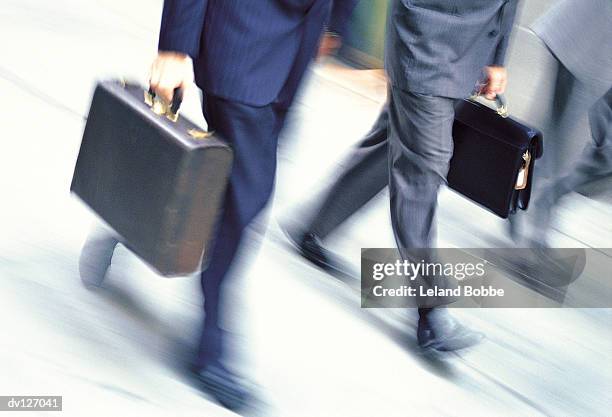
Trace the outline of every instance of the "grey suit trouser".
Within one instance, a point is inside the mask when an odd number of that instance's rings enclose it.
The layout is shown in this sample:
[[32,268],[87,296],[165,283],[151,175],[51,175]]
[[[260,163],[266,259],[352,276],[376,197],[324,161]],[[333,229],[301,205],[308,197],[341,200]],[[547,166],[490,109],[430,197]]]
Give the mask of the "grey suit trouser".
[[313,213],[310,223],[306,226],[307,230],[322,238],[326,237],[338,227],[347,219],[366,204],[388,185],[389,181],[388,158],[388,134],[389,126],[388,103],[382,109],[372,128],[362,141],[353,149],[344,163],[339,176],[317,202],[318,207]]
[[[581,155],[573,166],[566,170],[566,174],[558,177],[544,188],[538,195],[533,204],[531,222],[541,232],[536,236],[530,236],[531,242],[537,245],[546,243],[546,232],[550,227],[552,211],[561,198],[580,187],[600,179],[612,176],[612,88],[602,96],[596,99],[595,103],[587,107],[592,138],[585,146]],[[573,105],[571,84],[566,81],[563,86],[557,89],[556,98],[559,107],[557,125],[555,130],[560,133],[575,121],[574,114],[577,110]],[[563,79],[568,79],[562,74]]]
[[[307,229],[321,237],[325,237],[351,215],[370,200],[386,186],[390,186],[390,208],[393,229],[398,248],[402,258],[414,261],[435,262],[437,257],[433,247],[435,235],[435,216],[439,186],[445,183],[453,150],[452,129],[454,118],[454,99],[416,94],[391,87],[387,104],[382,110],[373,128],[350,156],[348,164],[332,187],[327,192],[320,207]],[[414,285],[429,287],[435,285],[448,288],[456,284],[447,277],[441,276],[415,280]],[[421,298],[415,301],[419,307],[431,307],[451,303],[451,298]]]
[[408,248],[431,248],[435,230],[433,221],[437,204],[438,187],[445,181],[453,148],[452,133],[455,100],[446,98],[421,95],[391,88],[388,101],[371,130],[351,153],[339,177],[327,192],[307,229],[319,236],[324,238],[387,186],[390,185],[392,222],[398,246]]
[[455,115],[454,107],[455,99],[423,95],[392,88],[389,99],[389,178],[391,217],[397,245],[404,258],[409,258],[407,250],[415,248],[431,248],[434,242],[435,226],[434,222],[439,188],[446,180],[453,151],[452,129]]

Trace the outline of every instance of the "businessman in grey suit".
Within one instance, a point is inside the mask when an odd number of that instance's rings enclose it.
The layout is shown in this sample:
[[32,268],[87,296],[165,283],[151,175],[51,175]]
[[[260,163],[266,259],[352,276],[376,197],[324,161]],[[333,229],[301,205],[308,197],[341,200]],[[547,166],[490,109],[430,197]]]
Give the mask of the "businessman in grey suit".
[[[556,87],[553,100],[552,133],[549,137],[554,141],[571,140],[566,133],[571,131],[577,120],[588,113],[592,139],[586,143],[582,154],[573,167],[560,166],[560,156],[556,154],[556,178],[537,194],[530,212],[525,215],[532,226],[512,231],[521,246],[548,247],[547,238],[554,208],[562,197],[588,183],[612,175],[612,48],[609,43],[612,38],[612,0],[561,0],[535,22],[532,28],[558,61]],[[517,223],[513,221],[513,228],[518,229]],[[556,143],[553,149],[560,149]]]
[[[452,128],[456,100],[471,95],[479,78],[486,80],[482,91],[489,100],[505,90],[506,80],[504,60],[518,0],[466,0],[458,3],[442,0],[392,0],[387,26],[385,67],[389,78],[388,100],[372,130],[349,158],[350,163],[330,190],[313,219],[303,230],[288,232],[302,255],[327,270],[335,268],[320,240],[389,184],[392,225],[401,256],[409,259],[411,249],[433,247],[435,239],[434,222],[439,186],[445,182],[453,149]],[[481,336],[461,327],[440,304],[419,304],[418,342],[420,346],[445,351],[461,349],[477,342]],[[452,300],[439,300],[444,304]]]

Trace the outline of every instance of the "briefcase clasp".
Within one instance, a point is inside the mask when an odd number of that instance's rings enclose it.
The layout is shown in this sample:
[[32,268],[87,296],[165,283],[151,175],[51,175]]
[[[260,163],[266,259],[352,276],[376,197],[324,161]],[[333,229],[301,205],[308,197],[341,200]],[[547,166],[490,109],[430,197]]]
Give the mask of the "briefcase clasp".
[[197,140],[206,139],[210,137],[215,133],[213,132],[208,132],[197,129],[189,129],[187,132],[192,138]]
[[517,177],[517,181],[515,186],[515,190],[522,190],[526,188],[528,183],[529,169],[531,161],[531,154],[528,149],[522,156],[523,162]]

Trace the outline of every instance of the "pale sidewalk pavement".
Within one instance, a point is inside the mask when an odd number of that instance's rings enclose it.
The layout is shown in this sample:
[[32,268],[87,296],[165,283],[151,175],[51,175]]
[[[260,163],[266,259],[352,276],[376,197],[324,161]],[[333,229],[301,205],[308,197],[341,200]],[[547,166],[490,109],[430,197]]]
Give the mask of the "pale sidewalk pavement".
[[[190,278],[171,280],[159,279],[125,250],[118,251],[106,290],[95,294],[82,288],[77,275],[77,257],[92,216],[67,193],[94,79],[107,74],[120,74],[142,79],[154,50],[160,2],[79,1],[5,0],[0,8],[0,37],[11,41],[0,44],[1,137],[0,184],[4,194],[0,224],[0,327],[4,334],[0,343],[0,395],[64,395],[64,416],[155,415],[223,416],[231,414],[210,402],[182,380],[180,372],[196,341],[200,317],[200,296],[197,280]],[[262,386],[273,415],[290,417],[453,416],[605,416],[609,409],[611,336],[609,311],[549,310],[477,310],[456,313],[489,335],[487,341],[473,351],[447,357],[422,357],[414,347],[413,320],[401,325],[384,313],[375,317],[359,309],[354,297],[287,250],[275,220],[290,215],[294,207],[314,196],[330,177],[345,152],[367,131],[383,101],[385,88],[380,76],[327,66],[316,69],[295,109],[279,153],[279,180],[268,231],[258,256],[232,293],[231,304],[245,313],[230,316],[229,326],[243,328],[246,357],[240,365]],[[441,195],[440,246],[484,246],[498,244],[505,224],[449,191]],[[574,195],[563,208],[557,239],[573,244],[606,247],[612,242],[609,205]],[[393,245],[384,195],[351,221],[330,243],[348,258],[356,259],[360,247]],[[186,112],[198,119],[197,96],[188,100]]]

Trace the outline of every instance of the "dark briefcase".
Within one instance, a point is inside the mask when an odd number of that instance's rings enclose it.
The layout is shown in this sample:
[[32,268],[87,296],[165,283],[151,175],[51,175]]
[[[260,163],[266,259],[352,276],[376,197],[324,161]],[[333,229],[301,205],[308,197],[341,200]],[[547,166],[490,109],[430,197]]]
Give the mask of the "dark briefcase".
[[164,276],[188,275],[201,269],[213,233],[232,164],[232,150],[219,136],[201,130],[186,118],[178,118],[169,108],[138,86],[114,81],[100,82],[95,89],[70,189],[119,235],[125,245],[154,269]]
[[508,116],[505,104],[500,97],[497,111],[471,100],[463,100],[456,106],[453,130],[454,149],[447,180],[450,187],[504,219],[519,209],[526,210],[529,203],[534,176],[535,160],[541,157],[543,150],[541,132]]

